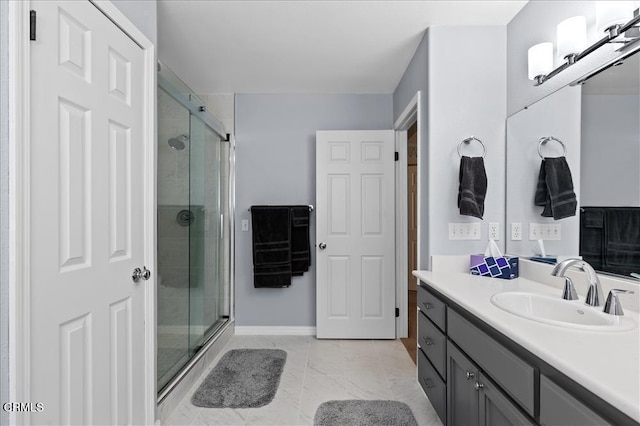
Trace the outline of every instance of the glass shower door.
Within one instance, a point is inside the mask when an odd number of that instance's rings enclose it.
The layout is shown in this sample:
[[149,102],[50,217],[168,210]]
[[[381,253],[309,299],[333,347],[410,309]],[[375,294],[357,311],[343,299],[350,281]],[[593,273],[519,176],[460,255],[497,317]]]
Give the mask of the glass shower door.
[[190,120],[190,129],[193,141],[190,153],[190,187],[189,191],[190,205],[195,218],[190,228],[190,265],[189,269],[190,295],[189,302],[190,322],[189,344],[192,351],[197,351],[208,337],[224,322],[224,239],[224,219],[225,209],[221,199],[224,185],[221,178],[223,170],[221,151],[222,142],[218,134],[192,113]]

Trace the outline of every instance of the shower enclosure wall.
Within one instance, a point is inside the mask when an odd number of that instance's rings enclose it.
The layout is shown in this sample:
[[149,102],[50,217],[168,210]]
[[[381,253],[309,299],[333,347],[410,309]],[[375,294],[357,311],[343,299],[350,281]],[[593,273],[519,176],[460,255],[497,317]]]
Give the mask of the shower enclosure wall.
[[212,115],[207,112],[205,104],[163,64],[159,64],[158,83],[158,132],[157,239],[159,284],[157,291],[157,387],[161,397],[185,369],[206,343],[230,321],[231,249],[231,180],[232,150],[223,133],[222,127]]

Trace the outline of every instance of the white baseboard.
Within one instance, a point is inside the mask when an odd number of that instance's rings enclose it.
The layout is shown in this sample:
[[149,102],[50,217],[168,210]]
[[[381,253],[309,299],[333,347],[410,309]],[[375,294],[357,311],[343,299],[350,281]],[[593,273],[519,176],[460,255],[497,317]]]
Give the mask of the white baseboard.
[[235,325],[235,335],[288,335],[311,336],[316,336],[316,327],[312,326],[241,326]]

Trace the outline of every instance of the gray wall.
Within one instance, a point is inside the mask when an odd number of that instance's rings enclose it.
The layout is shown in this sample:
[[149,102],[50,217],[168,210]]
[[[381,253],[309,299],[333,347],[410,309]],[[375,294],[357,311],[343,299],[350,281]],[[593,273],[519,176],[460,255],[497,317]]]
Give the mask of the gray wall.
[[[428,73],[429,57],[428,53],[429,45],[429,32],[426,31],[415,53],[402,78],[393,93],[394,121],[398,119],[415,95],[417,91],[422,91],[421,102],[421,114],[420,121],[422,126],[418,129],[423,146],[420,151],[421,156],[420,164],[429,164],[428,134]],[[430,249],[428,242],[429,216],[429,185],[421,182],[420,188],[421,194],[421,206],[420,229],[421,233],[418,237],[420,259],[418,259],[418,269],[429,269]]]
[[580,195],[582,206],[640,206],[640,146],[638,138],[639,133],[640,97],[635,95],[582,95],[582,156],[581,160],[582,176],[582,183]]
[[[420,130],[422,143],[420,160],[424,173],[420,182],[421,208],[419,244],[420,248],[419,268],[428,268],[430,255],[467,254],[485,252],[488,222],[504,223],[505,171],[506,61],[506,28],[502,26],[463,27],[435,27],[429,28],[394,93],[394,118],[398,117],[418,90],[423,90],[423,126]],[[460,215],[457,206],[459,159],[457,152],[459,141],[474,135],[482,140],[488,149],[485,164],[489,186],[485,203],[485,214],[481,227],[482,233],[480,241],[450,241],[448,235],[448,222],[474,222],[480,219]],[[476,145],[463,148],[466,155],[477,155],[483,151]],[[499,245],[504,247],[504,236],[500,237]]]
[[[595,1],[560,1],[531,0],[524,7],[512,20],[507,27],[507,59],[508,116],[539,100],[580,77],[589,71],[615,58],[620,54],[613,51],[617,46],[610,45],[590,55],[540,86],[534,86],[527,76],[527,52],[530,47],[540,42],[551,41],[557,48],[556,35],[556,28],[558,23],[567,18],[578,15],[584,15],[587,20],[588,44],[596,41],[602,35],[596,35],[595,26]],[[561,65],[556,58],[555,66]]]
[[[502,26],[477,26],[473,27],[429,27],[428,90],[428,145],[429,154],[428,177],[430,214],[428,236],[431,255],[473,254],[483,252],[487,244],[487,230],[489,221],[503,224],[505,215],[505,127],[506,105],[506,28]],[[464,138],[475,136],[484,142],[487,152],[484,160],[488,183],[485,205],[485,212],[481,226],[481,239],[472,241],[452,241],[448,239],[448,222],[475,222],[480,219],[460,215],[457,206],[458,180],[460,159],[457,152],[457,146]],[[461,149],[463,154],[476,156],[482,153],[482,148],[475,143]],[[497,243],[504,247],[504,235]]]
[[155,44],[157,44],[157,34],[158,30],[157,25],[157,0],[111,0],[115,6],[123,12],[129,19],[142,32]]
[[251,220],[248,209],[251,205],[268,204],[315,204],[315,130],[392,129],[393,106],[392,95],[237,94],[236,99],[236,236],[235,259],[236,322],[240,326],[314,326],[316,322],[315,313],[315,241],[315,215],[311,214],[312,267],[301,277],[294,277],[290,288],[253,288],[251,232],[241,232],[241,220]]
[[[0,364],[0,404],[9,400],[9,352],[9,315],[8,311],[9,303],[9,294],[8,267],[9,263],[8,234],[9,229],[8,220],[8,89],[8,16],[8,2],[0,0],[0,236]],[[0,410],[0,425],[9,425],[9,415],[4,410]]]

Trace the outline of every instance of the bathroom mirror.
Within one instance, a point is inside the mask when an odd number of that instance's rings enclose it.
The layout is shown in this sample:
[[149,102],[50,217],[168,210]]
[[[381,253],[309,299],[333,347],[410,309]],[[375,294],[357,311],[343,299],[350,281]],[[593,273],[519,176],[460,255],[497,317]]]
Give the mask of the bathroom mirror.
[[[508,253],[528,257],[539,253],[536,237],[542,237],[547,255],[570,256],[581,255],[598,270],[628,277],[631,272],[640,273],[640,55],[636,53],[603,69],[593,72],[583,83],[579,80],[559,90],[511,116],[507,119],[506,210],[506,248]],[[566,157],[571,173],[578,204],[575,216],[558,220],[540,216],[543,208],[533,205],[541,162],[538,147],[544,157],[560,157],[566,147]],[[551,136],[562,142],[550,141],[540,146],[540,138]],[[522,240],[513,240],[514,233],[520,236]]]

